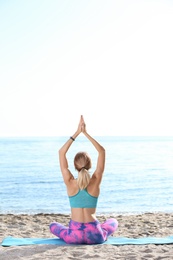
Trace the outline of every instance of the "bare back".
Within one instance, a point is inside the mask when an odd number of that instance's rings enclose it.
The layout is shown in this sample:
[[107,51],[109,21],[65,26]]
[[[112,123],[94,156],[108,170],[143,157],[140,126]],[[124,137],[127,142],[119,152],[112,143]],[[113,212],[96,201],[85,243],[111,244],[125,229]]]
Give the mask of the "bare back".
[[[96,212],[96,208],[71,208],[71,219],[74,221],[83,223],[92,222],[96,220],[96,215],[95,217]],[[98,197],[100,192],[100,189],[98,184],[94,177],[92,177],[88,186],[87,187],[87,191],[91,196]],[[69,186],[68,184],[67,190],[68,196],[73,196],[77,194],[79,190],[79,188],[77,184],[77,180],[73,179],[73,181],[72,179]]]

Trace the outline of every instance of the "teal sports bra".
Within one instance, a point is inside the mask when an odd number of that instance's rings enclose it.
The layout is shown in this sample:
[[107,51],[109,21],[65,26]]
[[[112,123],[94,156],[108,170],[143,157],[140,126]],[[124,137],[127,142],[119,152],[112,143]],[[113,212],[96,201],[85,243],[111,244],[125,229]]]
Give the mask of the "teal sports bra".
[[76,195],[72,196],[69,196],[69,199],[71,208],[96,208],[98,199],[98,197],[95,197],[91,195],[87,192],[87,189],[83,189],[85,190],[79,190],[79,191]]

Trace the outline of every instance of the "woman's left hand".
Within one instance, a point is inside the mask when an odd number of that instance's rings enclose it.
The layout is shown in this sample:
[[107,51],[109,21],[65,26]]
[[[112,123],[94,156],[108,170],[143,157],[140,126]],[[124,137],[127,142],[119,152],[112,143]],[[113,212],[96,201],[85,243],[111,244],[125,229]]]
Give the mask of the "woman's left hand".
[[81,114],[80,121],[79,122],[77,131],[79,135],[82,131],[82,127],[84,124],[84,120],[82,115]]

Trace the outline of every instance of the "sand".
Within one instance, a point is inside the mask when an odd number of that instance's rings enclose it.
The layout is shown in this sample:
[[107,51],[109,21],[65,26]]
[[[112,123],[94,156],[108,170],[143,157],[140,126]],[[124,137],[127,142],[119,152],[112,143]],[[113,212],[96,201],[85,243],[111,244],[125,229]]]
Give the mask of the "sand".
[[[36,259],[40,260],[45,259],[64,259],[73,259],[77,260],[84,259],[111,259],[109,260],[122,259],[132,260],[139,259],[151,259],[155,260],[166,259],[173,259],[173,244],[167,245],[155,245],[152,244],[148,245],[126,245],[122,246],[106,245],[94,245],[68,246],[44,245],[23,246],[5,247],[0,246],[0,260],[11,260],[26,259],[31,260]],[[150,236],[163,237],[173,235],[173,213],[144,213],[146,214],[132,215],[124,215],[98,216],[98,220],[102,222],[107,218],[114,217],[119,221],[119,228],[114,234],[114,236],[123,236],[132,238],[136,238]],[[70,215],[58,214],[15,215],[11,214],[4,215],[0,215],[0,243],[7,236],[21,237],[50,238],[54,237],[49,231],[49,223],[56,221],[61,223],[67,225],[70,219]]]

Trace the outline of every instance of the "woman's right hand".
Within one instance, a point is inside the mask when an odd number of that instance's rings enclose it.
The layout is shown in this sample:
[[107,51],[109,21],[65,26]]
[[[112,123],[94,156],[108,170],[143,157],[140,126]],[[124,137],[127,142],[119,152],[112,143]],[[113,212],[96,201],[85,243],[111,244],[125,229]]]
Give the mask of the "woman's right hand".
[[83,116],[81,114],[80,120],[78,126],[77,132],[79,135],[82,131],[82,129],[84,121]]
[[81,116],[82,120],[82,125],[81,129],[84,134],[86,131],[86,126],[83,116]]

